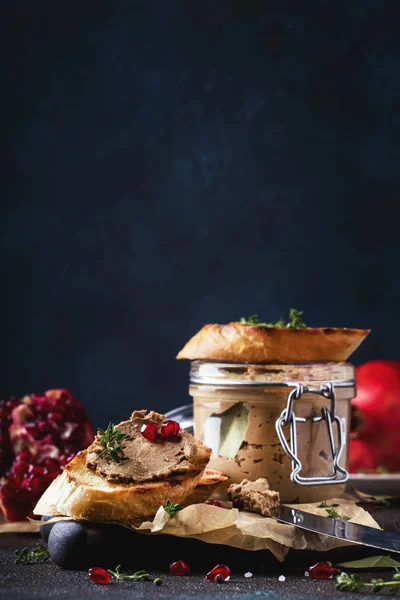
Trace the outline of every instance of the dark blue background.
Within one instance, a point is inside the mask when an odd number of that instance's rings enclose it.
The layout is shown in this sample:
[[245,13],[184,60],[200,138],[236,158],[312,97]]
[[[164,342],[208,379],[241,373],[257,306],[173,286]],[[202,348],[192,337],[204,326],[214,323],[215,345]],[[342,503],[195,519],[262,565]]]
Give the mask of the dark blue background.
[[399,358],[399,222],[397,214],[400,178],[400,2],[394,1],[207,1],[146,0],[102,2],[3,1],[1,5],[1,38],[4,44],[2,85],[2,198],[0,231],[1,277],[0,395],[5,396],[67,386],[85,405],[97,426],[124,418],[134,409],[152,408],[164,411],[187,402],[188,364],[173,358],[186,340],[206,322],[223,322],[254,313],[267,320],[285,316],[291,306],[304,309],[307,324],[372,328],[372,334],[352,358],[355,365],[372,357]]

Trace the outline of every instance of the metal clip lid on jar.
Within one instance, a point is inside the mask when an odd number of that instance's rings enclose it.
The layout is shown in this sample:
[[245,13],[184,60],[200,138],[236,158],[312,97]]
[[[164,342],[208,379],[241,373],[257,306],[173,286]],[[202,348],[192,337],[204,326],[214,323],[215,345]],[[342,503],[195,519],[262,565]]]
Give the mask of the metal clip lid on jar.
[[[264,475],[269,481],[272,488],[279,490],[283,501],[314,501],[327,494],[326,485],[344,484],[349,477],[346,469],[350,411],[350,400],[355,394],[354,367],[348,363],[316,363],[287,365],[267,364],[228,363],[197,360],[191,363],[190,378],[190,393],[193,397],[194,429],[195,435],[212,447],[213,453],[210,466],[218,469],[230,476],[230,480],[253,479]],[[314,486],[323,486],[321,492],[316,494]]]

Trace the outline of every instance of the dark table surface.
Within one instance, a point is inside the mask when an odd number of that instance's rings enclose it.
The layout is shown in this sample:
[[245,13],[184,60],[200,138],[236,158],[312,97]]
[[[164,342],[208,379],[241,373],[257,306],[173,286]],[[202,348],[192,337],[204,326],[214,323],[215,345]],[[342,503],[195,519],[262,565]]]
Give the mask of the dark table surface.
[[[0,539],[0,598],[60,598],[71,599],[110,598],[177,599],[195,598],[206,600],[213,598],[225,598],[230,600],[304,598],[362,598],[367,597],[382,598],[388,595],[339,592],[335,590],[335,580],[313,580],[304,575],[306,569],[319,560],[330,560],[333,564],[370,555],[387,554],[378,550],[354,545],[336,549],[327,553],[298,551],[290,551],[284,562],[280,563],[267,551],[251,552],[163,535],[155,539],[135,533],[135,544],[125,550],[134,557],[135,569],[145,569],[154,576],[162,577],[162,585],[156,586],[150,581],[114,581],[108,586],[95,585],[89,579],[86,571],[65,570],[50,561],[42,564],[16,565],[14,550],[44,542],[37,534],[1,534]],[[400,508],[367,507],[384,529],[400,532]],[[205,573],[218,563],[225,563],[230,566],[232,573],[230,580],[221,584],[211,583],[204,579]],[[192,567],[191,575],[184,577],[171,576],[168,572],[168,565],[178,559],[185,559]],[[381,577],[390,580],[390,572],[363,572],[362,578]],[[245,572],[252,572],[252,577],[244,577]],[[285,581],[278,581],[281,575],[285,576]]]

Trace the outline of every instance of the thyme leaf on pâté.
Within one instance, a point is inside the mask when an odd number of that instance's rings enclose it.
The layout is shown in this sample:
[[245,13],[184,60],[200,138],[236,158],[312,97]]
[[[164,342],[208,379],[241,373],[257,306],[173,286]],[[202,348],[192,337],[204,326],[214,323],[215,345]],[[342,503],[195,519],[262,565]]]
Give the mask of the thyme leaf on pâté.
[[97,433],[99,440],[99,442],[104,448],[100,455],[101,456],[107,455],[117,462],[120,462],[123,452],[122,447],[121,449],[120,444],[123,440],[130,439],[129,435],[125,434],[116,428],[114,424],[110,422],[108,425],[106,430],[98,429]]

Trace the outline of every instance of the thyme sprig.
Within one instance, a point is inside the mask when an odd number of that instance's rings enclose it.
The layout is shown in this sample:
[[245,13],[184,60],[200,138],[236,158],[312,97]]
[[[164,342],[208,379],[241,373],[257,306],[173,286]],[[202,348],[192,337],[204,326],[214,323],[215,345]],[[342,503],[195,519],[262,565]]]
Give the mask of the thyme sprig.
[[327,502],[328,501],[324,500],[316,507],[318,508],[322,508],[335,507],[335,508],[339,506],[340,505],[335,503],[333,504],[327,504]]
[[158,578],[155,579],[144,570],[140,570],[132,574],[127,574],[121,573],[121,565],[118,565],[115,569],[115,571],[108,569],[108,572],[112,575],[118,580],[124,580],[147,581],[154,581],[155,585],[160,585],[161,580]]
[[131,439],[129,435],[125,434],[116,428],[114,424],[110,422],[108,425],[106,430],[98,429],[97,434],[99,438],[99,442],[104,448],[100,455],[101,456],[109,455],[111,458],[117,462],[120,462],[123,452],[122,448],[120,446],[120,442],[127,439]]
[[248,318],[242,317],[239,319],[238,324],[261,327],[268,328],[305,328],[306,326],[302,319],[303,312],[293,308],[291,308],[289,312],[289,320],[286,322],[283,318],[275,322],[266,323],[259,320],[257,315],[252,315]]
[[326,508],[327,515],[329,518],[340,519],[346,521],[350,520],[352,518],[346,515],[341,515],[333,508]]
[[381,591],[384,587],[393,592],[399,589],[400,583],[400,571],[397,567],[391,580],[385,582],[382,578],[373,579],[369,582],[364,582],[358,574],[352,574],[342,573],[336,577],[336,589],[342,591],[356,592],[364,588],[371,588],[372,592],[376,593]]
[[25,547],[20,550],[15,550],[16,559],[15,560],[15,564],[21,564],[40,563],[45,562],[50,559],[50,555],[48,549],[44,546],[38,543],[37,546],[32,548]]
[[169,500],[167,500],[166,505],[165,503],[164,509],[168,514],[172,516],[176,514],[180,509],[181,511],[181,507],[179,504],[175,504],[173,503]]

